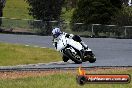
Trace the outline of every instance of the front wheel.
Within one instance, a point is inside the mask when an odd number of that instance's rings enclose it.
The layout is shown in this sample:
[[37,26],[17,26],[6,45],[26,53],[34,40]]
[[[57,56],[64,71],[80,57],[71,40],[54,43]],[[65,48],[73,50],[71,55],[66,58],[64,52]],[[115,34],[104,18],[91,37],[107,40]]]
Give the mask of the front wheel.
[[65,55],[64,54],[62,58],[64,62],[66,62],[70,59]]
[[73,61],[77,64],[81,64],[82,62],[82,60],[80,56],[71,52],[68,48],[66,51],[67,56]]

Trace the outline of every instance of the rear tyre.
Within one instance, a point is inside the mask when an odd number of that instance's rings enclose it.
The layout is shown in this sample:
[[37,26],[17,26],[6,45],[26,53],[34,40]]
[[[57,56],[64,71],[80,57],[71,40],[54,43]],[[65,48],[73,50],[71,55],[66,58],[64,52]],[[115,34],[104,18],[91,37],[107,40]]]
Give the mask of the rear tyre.
[[68,57],[77,64],[81,64],[82,62],[82,61],[81,57],[77,57],[73,54],[72,53],[68,48],[66,51]]
[[94,63],[96,60],[96,58],[92,51],[86,51],[84,57],[85,55],[84,60],[85,61],[89,61],[90,63]]
[[89,60],[90,63],[94,63],[96,60],[95,56],[92,56]]

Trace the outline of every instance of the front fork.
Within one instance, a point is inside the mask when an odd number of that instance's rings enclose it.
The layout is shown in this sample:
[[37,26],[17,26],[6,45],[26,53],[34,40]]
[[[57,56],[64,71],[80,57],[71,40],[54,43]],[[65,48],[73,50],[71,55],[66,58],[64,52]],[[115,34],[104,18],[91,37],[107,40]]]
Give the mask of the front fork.
[[70,49],[71,52],[75,54],[79,54],[80,57],[83,61],[85,52],[84,50],[79,50],[81,51],[74,49],[76,48],[70,47],[70,48],[66,48],[62,50],[61,52],[65,55],[67,56],[65,51],[67,51],[65,49]]

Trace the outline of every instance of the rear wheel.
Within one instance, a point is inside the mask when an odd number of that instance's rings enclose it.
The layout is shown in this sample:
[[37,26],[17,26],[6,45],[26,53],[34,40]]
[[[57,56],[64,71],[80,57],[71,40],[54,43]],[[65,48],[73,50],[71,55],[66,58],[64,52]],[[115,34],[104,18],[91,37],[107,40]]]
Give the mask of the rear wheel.
[[96,61],[96,57],[95,56],[92,52],[93,51],[86,51],[84,57],[84,61],[89,61],[90,63],[94,63]]
[[82,62],[82,60],[80,56],[71,52],[68,48],[66,51],[66,52],[69,58],[77,64],[81,64]]
[[96,61],[96,57],[93,55],[89,60],[90,63],[94,63]]

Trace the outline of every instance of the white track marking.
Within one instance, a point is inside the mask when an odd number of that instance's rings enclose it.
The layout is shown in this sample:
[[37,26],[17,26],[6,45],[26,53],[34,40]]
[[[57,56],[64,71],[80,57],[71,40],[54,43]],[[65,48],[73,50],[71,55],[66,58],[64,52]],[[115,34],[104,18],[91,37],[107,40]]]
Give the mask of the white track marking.
[[35,45],[34,46],[30,45],[26,45],[24,46],[28,47],[32,46],[30,47],[41,48],[45,48],[47,47],[42,47]]

